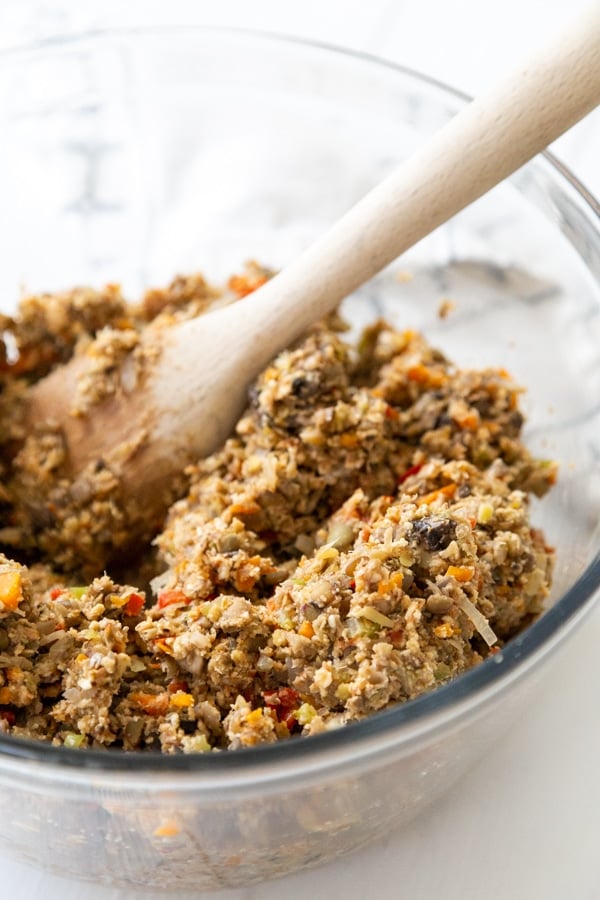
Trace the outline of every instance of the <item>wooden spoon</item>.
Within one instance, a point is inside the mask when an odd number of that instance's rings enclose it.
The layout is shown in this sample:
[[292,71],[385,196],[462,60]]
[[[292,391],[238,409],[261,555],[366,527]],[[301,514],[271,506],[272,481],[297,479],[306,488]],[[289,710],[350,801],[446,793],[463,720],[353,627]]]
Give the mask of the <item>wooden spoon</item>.
[[421,149],[345,215],[322,239],[255,293],[237,303],[163,331],[159,357],[148,376],[132,392],[122,389],[109,401],[94,406],[88,415],[76,417],[70,413],[77,381],[91,361],[84,355],[61,367],[30,389],[26,409],[27,425],[54,422],[64,431],[71,474],[75,476],[89,464],[101,460],[121,477],[123,507],[132,543],[160,521],[171,498],[170,485],[186,464],[214,451],[229,434],[247,401],[248,384],[270,360],[349,294],[407,249],[528,161],[600,102],[600,7],[595,6],[486,94],[471,103]]

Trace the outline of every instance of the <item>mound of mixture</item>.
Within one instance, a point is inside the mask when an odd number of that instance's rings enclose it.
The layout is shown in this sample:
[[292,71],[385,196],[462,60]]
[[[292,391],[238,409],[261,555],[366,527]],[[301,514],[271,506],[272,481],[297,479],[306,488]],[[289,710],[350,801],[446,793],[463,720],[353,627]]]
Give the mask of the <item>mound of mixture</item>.
[[95,377],[81,386],[86,415],[111,390],[124,358],[132,358],[144,327],[164,327],[250,292],[271,274],[253,264],[219,291],[197,276],[176,279],[167,289],[149,291],[138,306],[127,305],[116,286],[25,298],[15,318],[3,317],[0,348],[2,436],[0,558],[0,731],[65,746],[192,753],[251,746],[332,729],[437,688],[490,656],[541,612],[549,587],[554,552],[529,520],[529,497],[543,495],[556,479],[555,465],[532,458],[520,439],[519,389],[504,370],[460,370],[416,333],[376,322],[354,346],[345,341],[342,323],[333,316],[275,359],[250,388],[248,409],[221,450],[183,472],[180,492],[151,548],[107,574],[92,555],[80,551],[108,516],[118,516],[118,485],[99,459],[94,490],[65,500],[60,534],[27,520],[14,487],[16,472],[40,485],[40,503],[57,503],[53,485],[65,485],[64,451],[58,434],[37,435],[33,453],[19,422],[19,408],[28,386],[76,353],[96,353]]

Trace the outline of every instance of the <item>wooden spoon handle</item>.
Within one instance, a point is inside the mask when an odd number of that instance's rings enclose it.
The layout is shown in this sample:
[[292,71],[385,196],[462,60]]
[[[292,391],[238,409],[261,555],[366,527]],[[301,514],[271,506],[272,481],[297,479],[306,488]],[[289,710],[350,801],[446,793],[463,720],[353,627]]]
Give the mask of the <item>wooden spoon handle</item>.
[[[171,499],[173,480],[188,462],[212,452],[230,432],[247,399],[247,386],[269,360],[343,299],[417,241],[514,171],[600,102],[600,8],[596,6],[495,88],[469,105],[414,156],[360,202],[319,241],[252,296],[230,306],[166,330],[156,364],[132,394],[121,393],[94,408],[92,416],[74,417],[68,411],[85,358],[79,357],[32,387],[24,417],[27,425],[50,419],[62,429],[72,475],[82,472],[87,464],[102,459],[118,474],[121,493],[119,531],[129,543],[155,529]],[[39,506],[37,495],[31,501],[32,517]]]
[[[461,111],[422,148],[365,197],[324,236],[248,302],[249,327],[255,329],[265,361],[343,299],[407,249],[524,164],[600,103],[600,4],[596,4],[500,82]],[[270,337],[264,332],[268,321]]]
[[[177,326],[170,335],[153,382],[154,395],[148,405],[160,411],[161,441],[166,445],[178,431],[195,436],[191,442],[200,455],[210,452],[228,435],[246,400],[246,386],[273,356],[406,249],[506,177],[600,103],[600,7],[594,6],[551,43],[545,46],[492,89],[471,103],[410,158],[339,220],[328,233],[255,293],[230,307]],[[198,421],[207,423],[199,432]]]

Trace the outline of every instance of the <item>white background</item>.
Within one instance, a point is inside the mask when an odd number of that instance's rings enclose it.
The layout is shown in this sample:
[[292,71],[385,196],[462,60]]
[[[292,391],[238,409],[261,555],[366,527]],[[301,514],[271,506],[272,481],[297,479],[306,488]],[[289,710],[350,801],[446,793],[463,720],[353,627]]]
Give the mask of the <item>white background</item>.
[[[332,865],[254,888],[211,895],[226,900],[288,900],[310,897],[320,900],[385,900],[389,898],[473,900],[600,900],[600,610],[596,610],[557,659],[534,705],[501,744],[432,811],[379,844]],[[561,23],[586,5],[584,0],[453,0],[199,0],[61,0],[54,2],[0,0],[0,48],[93,28],[171,24],[227,24],[307,37],[372,53],[420,70],[474,95],[536,43],[560,28]],[[7,859],[1,859],[0,900],[76,900],[140,900],[154,896],[148,892],[110,890],[63,880]],[[600,112],[595,113],[552,148],[597,197],[600,193]]]

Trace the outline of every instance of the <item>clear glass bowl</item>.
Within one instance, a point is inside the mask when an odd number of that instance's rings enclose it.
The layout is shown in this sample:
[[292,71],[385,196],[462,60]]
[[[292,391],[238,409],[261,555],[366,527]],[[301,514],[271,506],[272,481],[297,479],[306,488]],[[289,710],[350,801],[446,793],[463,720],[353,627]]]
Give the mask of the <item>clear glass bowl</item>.
[[[527,440],[536,453],[561,461],[560,483],[533,513],[557,549],[556,579],[548,610],[536,623],[478,668],[433,693],[336,732],[235,753],[177,757],[75,751],[0,737],[0,841],[5,851],[55,871],[108,884],[196,890],[239,885],[319,863],[363,845],[408,820],[447,789],[505,731],[561,645],[589,609],[600,582],[600,234],[595,203],[554,159],[537,159],[418,246],[347,302],[346,313],[357,326],[381,313],[403,327],[417,327],[461,365],[505,365],[526,388]],[[131,296],[178,273],[201,269],[212,279],[224,278],[249,257],[275,267],[283,266],[464,104],[464,98],[429,79],[370,58],[278,38],[227,31],[186,29],[93,35],[6,53],[0,59],[0,196],[2,201],[0,295],[10,307],[24,283],[29,291],[119,280]],[[457,308],[444,320],[436,315],[441,299],[452,298]]]

